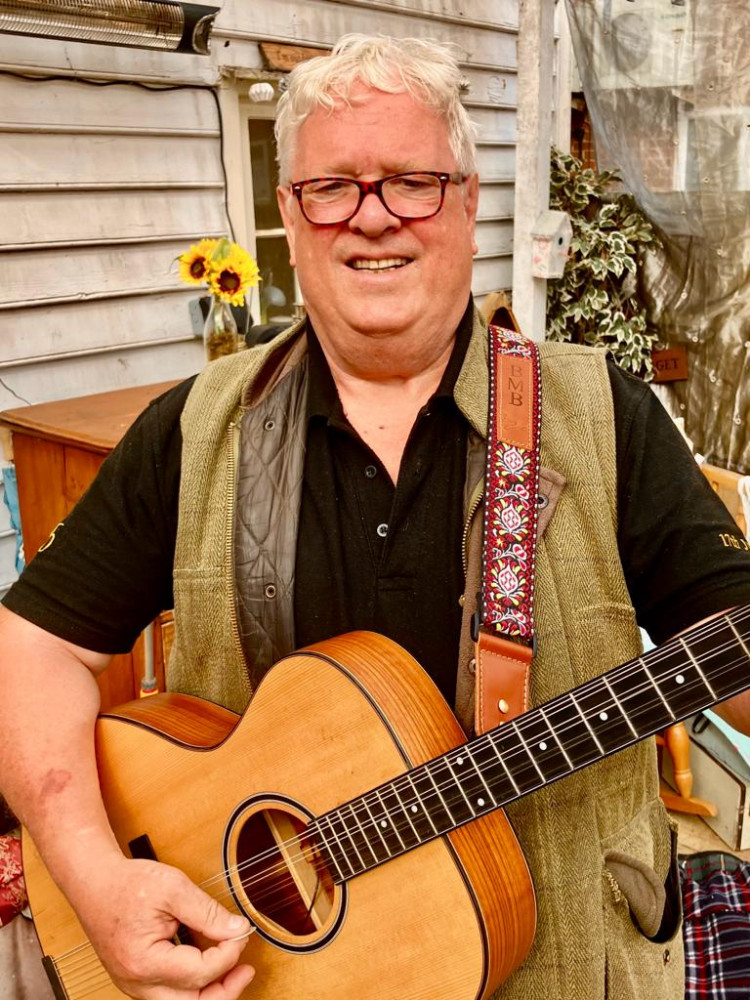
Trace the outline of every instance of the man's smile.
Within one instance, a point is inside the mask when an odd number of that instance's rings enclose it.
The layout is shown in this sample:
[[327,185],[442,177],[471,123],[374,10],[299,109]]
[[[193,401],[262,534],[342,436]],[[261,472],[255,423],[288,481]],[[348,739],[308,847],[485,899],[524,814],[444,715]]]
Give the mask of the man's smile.
[[359,257],[347,261],[347,266],[355,270],[384,271],[397,269],[411,263],[412,258],[400,257],[393,257],[378,259]]

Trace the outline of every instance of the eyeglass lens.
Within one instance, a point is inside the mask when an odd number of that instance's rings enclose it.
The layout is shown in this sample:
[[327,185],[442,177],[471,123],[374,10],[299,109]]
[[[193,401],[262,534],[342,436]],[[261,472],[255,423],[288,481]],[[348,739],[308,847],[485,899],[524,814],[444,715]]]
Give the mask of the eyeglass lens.
[[[435,214],[441,206],[443,187],[440,178],[429,174],[412,173],[385,179],[380,189],[379,196],[386,208],[393,214],[402,218],[424,218]],[[343,179],[333,178],[309,182],[302,189],[301,198],[303,211],[310,221],[321,224],[342,222],[352,217],[357,210],[360,200],[360,187],[356,182]]]

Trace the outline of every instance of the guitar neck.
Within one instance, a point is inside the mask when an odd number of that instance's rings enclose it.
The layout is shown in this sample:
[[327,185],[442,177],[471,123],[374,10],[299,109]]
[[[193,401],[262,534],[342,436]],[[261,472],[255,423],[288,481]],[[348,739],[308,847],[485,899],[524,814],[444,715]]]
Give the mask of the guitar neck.
[[691,715],[750,687],[750,609],[749,605],[719,617],[548,702],[324,814],[311,824],[311,832],[327,855],[336,880],[342,882],[638,742]]

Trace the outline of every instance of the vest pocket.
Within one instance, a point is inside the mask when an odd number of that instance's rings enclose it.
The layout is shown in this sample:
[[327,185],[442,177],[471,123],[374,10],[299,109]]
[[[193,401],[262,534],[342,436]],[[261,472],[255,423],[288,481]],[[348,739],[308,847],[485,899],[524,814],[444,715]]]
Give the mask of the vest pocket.
[[[681,903],[677,864],[677,842],[676,831],[667,816],[661,801],[657,799],[646,806],[625,828],[603,845],[603,873],[605,884],[603,898],[606,963],[606,1000],[631,1000],[643,997],[652,1000],[682,1000],[684,993],[684,957],[681,930]],[[650,838],[652,842],[651,852],[642,849]],[[665,852],[667,856],[666,872],[664,862]]]

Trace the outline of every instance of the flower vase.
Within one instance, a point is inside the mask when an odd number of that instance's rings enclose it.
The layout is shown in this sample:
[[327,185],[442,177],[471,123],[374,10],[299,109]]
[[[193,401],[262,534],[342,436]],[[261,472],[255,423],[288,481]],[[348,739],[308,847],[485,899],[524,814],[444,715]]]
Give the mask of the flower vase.
[[207,361],[215,360],[216,358],[236,353],[239,348],[238,328],[229,303],[219,298],[214,296],[211,303],[204,325],[203,337]]

